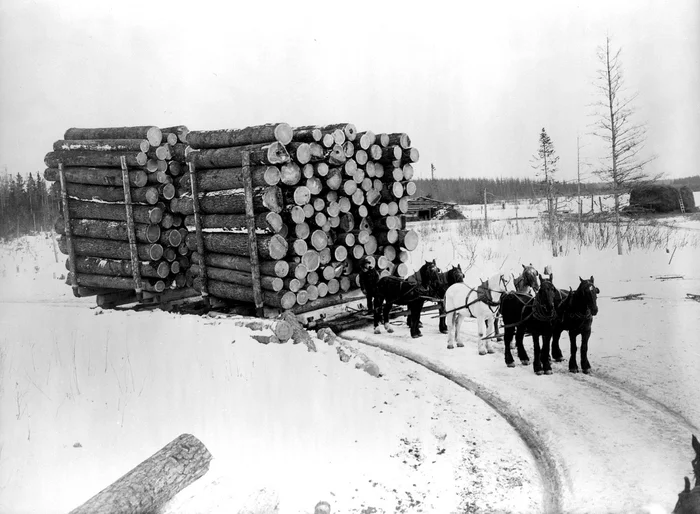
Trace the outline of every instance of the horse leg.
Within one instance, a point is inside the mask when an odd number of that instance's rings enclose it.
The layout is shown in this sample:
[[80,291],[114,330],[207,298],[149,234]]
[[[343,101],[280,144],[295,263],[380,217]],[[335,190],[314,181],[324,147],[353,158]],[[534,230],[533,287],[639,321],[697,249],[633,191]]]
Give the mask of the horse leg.
[[543,375],[541,357],[542,359],[542,352],[540,346],[540,334],[532,331],[533,349],[534,356],[533,359],[533,369],[536,375]]
[[374,315],[373,317],[374,325],[374,334],[380,334],[381,330],[379,327],[381,316],[382,306],[384,298],[380,296],[375,296],[374,301],[373,311]]
[[551,355],[553,359],[557,362],[562,362],[564,359],[561,351],[559,342],[562,331],[561,327],[556,326],[553,331],[552,336]]
[[529,357],[524,347],[523,341],[524,337],[525,329],[521,325],[517,327],[516,334],[516,345],[518,356],[521,361],[522,365],[529,365],[530,361]]
[[503,337],[500,334],[499,324],[498,320],[498,316],[494,315],[494,332],[496,337],[496,341],[503,341]]
[[550,355],[550,349],[551,335],[552,335],[550,330],[546,330],[542,335],[542,341],[541,362],[543,371],[547,375],[551,375],[552,373]]
[[495,334],[496,321],[494,316],[491,313],[487,318],[487,325],[489,329],[487,333],[486,345],[487,353],[492,354],[496,352],[492,344],[493,338]]
[[450,312],[445,315],[445,322],[448,328],[448,336],[447,349],[454,349],[454,341],[457,335],[456,322],[456,317],[455,312]]
[[457,314],[456,319],[456,343],[457,347],[464,347],[461,336],[460,337],[462,324],[465,318],[465,316],[463,312]]
[[505,349],[505,362],[508,367],[515,367],[514,359],[512,353],[511,348],[511,343],[516,332],[515,327],[506,325],[504,329]]
[[385,304],[383,308],[383,321],[385,329],[387,333],[391,333],[395,332],[389,323],[389,314],[393,305],[389,300],[385,300]]
[[417,301],[410,302],[409,308],[411,312],[412,324],[410,328],[412,338],[417,338],[422,336],[422,334],[419,327],[420,323],[420,315],[424,302],[420,300],[415,300]]
[[570,348],[569,371],[575,373],[579,373],[579,368],[577,362],[577,348],[576,337],[577,335],[575,331],[569,331]]
[[588,350],[588,343],[591,333],[590,327],[584,329],[581,334],[581,368],[584,374],[590,374],[591,366],[588,360],[587,354]]
[[448,325],[444,316],[445,314],[446,309],[445,308],[445,304],[444,300],[439,302],[439,313],[441,316],[439,319],[439,329],[440,333],[444,334],[447,333],[448,329]]
[[485,341],[484,337],[485,333],[485,327],[486,321],[483,316],[480,315],[476,317],[477,322],[478,344],[478,351],[479,355],[486,355],[487,351],[485,345]]

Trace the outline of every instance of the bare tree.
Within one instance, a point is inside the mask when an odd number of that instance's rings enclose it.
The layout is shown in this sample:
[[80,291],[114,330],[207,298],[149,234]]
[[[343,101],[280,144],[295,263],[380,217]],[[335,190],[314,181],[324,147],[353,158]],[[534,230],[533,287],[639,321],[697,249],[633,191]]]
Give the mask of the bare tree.
[[557,256],[556,218],[554,196],[555,198],[554,176],[557,171],[557,165],[559,158],[556,154],[553,143],[543,127],[539,137],[538,151],[532,158],[532,167],[539,171],[546,191],[548,210],[548,228],[553,256]]
[[630,192],[632,188],[646,182],[658,179],[661,175],[650,177],[643,168],[656,157],[642,157],[642,152],[646,138],[646,124],[633,121],[636,110],[633,105],[634,100],[638,97],[638,93],[628,94],[625,88],[621,59],[621,48],[613,52],[610,37],[606,37],[605,45],[598,48],[598,57],[601,66],[598,70],[595,85],[602,99],[594,104],[596,120],[594,134],[602,138],[610,152],[602,161],[602,166],[594,172],[604,181],[610,184],[614,198],[615,231],[618,254],[622,255],[620,220],[620,196]]

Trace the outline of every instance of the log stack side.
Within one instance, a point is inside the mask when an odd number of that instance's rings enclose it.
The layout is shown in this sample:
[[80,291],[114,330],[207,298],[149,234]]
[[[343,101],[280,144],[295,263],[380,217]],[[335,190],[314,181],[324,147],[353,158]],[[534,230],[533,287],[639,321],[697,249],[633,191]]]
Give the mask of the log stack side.
[[[123,216],[117,206],[125,202],[117,193],[123,182],[114,165],[115,155],[127,154],[136,236],[144,281],[154,288],[151,278],[164,282],[156,287],[192,287],[201,292],[223,300],[253,303],[254,268],[259,270],[262,303],[268,307],[300,313],[342,303],[343,293],[358,288],[359,262],[368,255],[383,275],[407,276],[410,253],[419,244],[416,232],[405,229],[404,215],[408,209],[408,198],[416,193],[413,164],[420,157],[407,134],[360,132],[350,123],[292,128],[284,122],[237,129],[189,132],[184,126],[160,130],[164,142],[143,132],[144,126],[127,129],[70,129],[47,157],[46,179],[57,180],[57,161],[63,160],[69,198],[79,285],[98,274],[126,280],[103,281],[101,287],[128,288],[131,271]],[[159,277],[171,261],[180,263],[177,273]],[[174,230],[182,236],[177,245],[168,246],[168,235]],[[250,227],[255,227],[255,256],[251,257]],[[63,220],[58,221],[56,231],[64,233]],[[246,182],[253,199],[246,203]]]
[[[56,221],[55,230],[60,235],[59,248],[65,255],[75,254],[73,266],[68,258],[66,265],[69,272],[67,283],[80,287],[81,294],[118,290],[138,290],[134,262],[138,263],[141,290],[153,293],[186,288],[186,272],[191,266],[191,251],[185,243],[188,233],[183,216],[173,212],[170,205],[176,195],[175,179],[186,170],[185,156],[187,128],[183,126],[163,128],[151,126],[113,128],[67,129],[62,140],[54,142],[52,151],[45,156],[45,179],[60,182],[59,164],[63,170],[68,213],[63,208],[62,216]],[[123,182],[122,158],[127,168],[129,203]],[[130,223],[133,228],[136,259],[132,258],[132,247],[130,243]],[[71,249],[68,242],[68,232],[71,236]],[[70,231],[66,230],[69,221]]]

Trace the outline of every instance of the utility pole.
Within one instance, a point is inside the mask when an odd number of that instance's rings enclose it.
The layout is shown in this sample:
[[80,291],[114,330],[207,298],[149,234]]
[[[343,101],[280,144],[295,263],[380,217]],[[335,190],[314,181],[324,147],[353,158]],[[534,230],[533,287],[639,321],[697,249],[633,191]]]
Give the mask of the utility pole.
[[579,248],[582,243],[583,239],[582,232],[582,205],[580,187],[581,183],[580,178],[580,138],[577,134],[577,187],[578,209],[578,221],[579,243]]
[[485,228],[488,229],[488,208],[487,193],[488,195],[486,188],[484,188],[483,196],[484,206],[484,216]]

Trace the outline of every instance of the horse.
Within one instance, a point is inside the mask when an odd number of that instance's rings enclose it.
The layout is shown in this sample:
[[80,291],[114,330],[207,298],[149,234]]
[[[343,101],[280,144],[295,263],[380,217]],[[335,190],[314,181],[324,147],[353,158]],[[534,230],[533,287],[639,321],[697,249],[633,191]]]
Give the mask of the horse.
[[535,267],[531,264],[527,266],[523,264],[523,272],[517,278],[513,272],[512,276],[513,282],[516,292],[526,294],[533,297],[539,288],[539,279],[538,281],[539,274]]
[[[549,356],[549,345],[552,333],[552,325],[557,314],[557,308],[561,300],[561,294],[551,282],[546,280],[541,283],[537,292],[534,297],[519,292],[509,292],[501,296],[500,311],[503,319],[505,340],[505,362],[508,367],[516,367],[511,351],[511,342],[515,334],[518,357],[523,365],[529,365],[529,357],[523,345],[523,340],[526,330],[532,335],[534,347],[534,355],[533,366],[536,374],[552,374]],[[540,350],[540,335],[543,340],[543,348]]]
[[[457,266],[452,266],[448,271],[443,272],[437,267],[438,276],[438,280],[430,290],[431,295],[436,299],[440,316],[439,321],[439,331],[444,334],[448,332],[448,328],[445,322],[445,305],[444,301],[446,292],[449,287],[456,283],[463,282],[464,274],[459,263]],[[419,271],[407,279],[421,285],[422,281]],[[407,321],[410,327],[411,319],[409,314]],[[431,262],[435,265],[435,259]],[[426,264],[430,264],[430,261],[426,261]]]
[[588,374],[591,367],[587,357],[588,346],[593,318],[598,313],[597,294],[601,291],[594,285],[594,276],[587,280],[580,278],[580,284],[574,292],[564,290],[560,291],[563,299],[553,327],[552,338],[552,358],[559,363],[564,360],[560,347],[559,341],[562,331],[569,331],[570,349],[569,371],[575,373],[579,372],[577,361],[577,346],[576,339],[577,335],[581,335],[581,366],[583,373]]
[[490,326],[498,337],[498,325],[496,319],[496,310],[499,304],[501,296],[506,290],[509,281],[505,277],[503,273],[493,275],[488,281],[482,281],[480,286],[474,289],[461,282],[452,285],[446,290],[444,306],[445,314],[443,318],[448,329],[448,349],[453,349],[455,340],[458,347],[464,346],[459,337],[462,322],[467,317],[477,318],[477,330],[480,337],[478,345],[479,355],[496,352],[491,345],[490,338],[486,336]]
[[382,317],[384,326],[388,333],[394,332],[389,323],[389,314],[394,304],[404,305],[408,307],[410,319],[410,332],[412,338],[421,337],[420,326],[420,314],[427,295],[435,288],[438,281],[438,271],[434,261],[425,263],[420,269],[421,284],[413,284],[407,280],[393,276],[382,277],[378,280],[374,289],[374,332],[377,334],[381,333],[379,326],[380,317]]
[[694,434],[692,437],[692,446],[695,452],[695,457],[691,462],[692,467],[695,480],[694,488],[690,489],[690,481],[688,477],[684,477],[685,488],[678,496],[678,500],[672,514],[695,514],[700,513],[700,443]]

